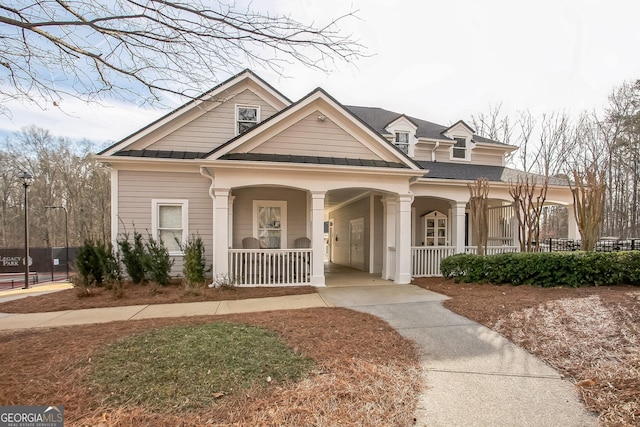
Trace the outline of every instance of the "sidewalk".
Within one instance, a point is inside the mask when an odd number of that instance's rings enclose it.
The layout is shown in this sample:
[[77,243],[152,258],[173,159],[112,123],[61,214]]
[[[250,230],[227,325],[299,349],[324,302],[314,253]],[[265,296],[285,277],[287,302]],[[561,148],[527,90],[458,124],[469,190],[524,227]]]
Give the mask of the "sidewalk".
[[445,296],[410,285],[391,285],[381,284],[374,286],[330,287],[319,288],[317,294],[265,298],[230,301],[145,305],[30,314],[0,314],[0,330],[15,330],[152,318],[192,316],[323,307],[346,307],[375,315],[385,320],[401,334],[418,345],[426,388],[419,397],[416,425],[433,427],[444,426],[573,426],[580,427],[597,425],[596,417],[586,411],[573,385],[566,381],[553,369],[537,358],[486,327],[453,313],[442,306]]
[[111,322],[116,321],[170,317],[178,317],[208,315],[216,315],[277,310],[287,310],[318,307],[328,307],[318,293],[288,296],[227,301],[142,305],[72,310],[52,312],[19,314],[7,313],[0,313],[0,330],[13,330]]

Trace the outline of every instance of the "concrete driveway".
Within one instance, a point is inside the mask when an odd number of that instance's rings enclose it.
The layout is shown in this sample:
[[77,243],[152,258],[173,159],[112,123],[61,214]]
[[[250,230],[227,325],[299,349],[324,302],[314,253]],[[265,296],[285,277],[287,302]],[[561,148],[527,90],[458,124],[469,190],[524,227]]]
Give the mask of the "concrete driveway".
[[327,287],[319,289],[319,293],[328,305],[344,307],[375,315],[385,320],[403,335],[418,344],[427,390],[420,396],[417,426],[448,426],[596,426],[596,417],[585,410],[573,385],[563,380],[557,372],[534,356],[516,346],[492,330],[451,312],[442,306],[445,296],[410,285],[389,284],[376,286]]

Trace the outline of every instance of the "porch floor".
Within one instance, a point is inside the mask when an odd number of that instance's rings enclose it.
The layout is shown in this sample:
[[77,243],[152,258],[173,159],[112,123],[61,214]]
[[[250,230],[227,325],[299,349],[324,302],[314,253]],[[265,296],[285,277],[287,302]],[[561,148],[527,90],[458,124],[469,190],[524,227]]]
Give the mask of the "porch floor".
[[382,279],[379,273],[372,274],[348,267],[332,263],[325,263],[324,272],[325,270],[325,280],[326,286],[331,287],[369,286],[377,286],[395,284],[391,281]]

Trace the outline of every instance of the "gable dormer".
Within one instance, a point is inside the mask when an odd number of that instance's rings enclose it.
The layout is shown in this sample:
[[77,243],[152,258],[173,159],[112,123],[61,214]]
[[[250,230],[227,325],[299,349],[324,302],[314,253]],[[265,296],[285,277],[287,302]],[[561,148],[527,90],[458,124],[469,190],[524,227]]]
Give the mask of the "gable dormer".
[[391,142],[402,151],[411,157],[414,156],[416,140],[416,133],[418,126],[409,118],[406,115],[402,114],[385,126],[385,131],[392,136]]
[[454,141],[454,142],[449,149],[450,160],[455,161],[471,161],[471,152],[473,148],[473,136],[475,132],[472,128],[463,121],[460,120],[442,132],[443,135]]

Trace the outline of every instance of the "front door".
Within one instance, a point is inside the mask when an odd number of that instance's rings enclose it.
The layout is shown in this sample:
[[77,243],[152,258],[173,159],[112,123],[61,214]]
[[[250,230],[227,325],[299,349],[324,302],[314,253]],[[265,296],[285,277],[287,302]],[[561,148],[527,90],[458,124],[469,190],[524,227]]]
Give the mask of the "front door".
[[358,218],[356,219],[350,220],[349,226],[350,234],[350,252],[349,263],[351,267],[364,271],[365,266],[364,259],[364,218]]

